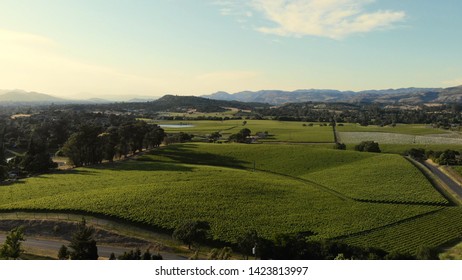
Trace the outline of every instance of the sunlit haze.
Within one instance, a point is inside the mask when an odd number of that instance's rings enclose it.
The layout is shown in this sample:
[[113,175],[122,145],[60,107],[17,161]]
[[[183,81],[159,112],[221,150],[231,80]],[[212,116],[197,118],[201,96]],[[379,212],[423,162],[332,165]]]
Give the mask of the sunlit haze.
[[348,90],[380,89],[406,87],[448,87],[462,84],[462,28],[462,2],[458,0],[431,1],[427,0],[253,0],[249,1],[201,0],[158,0],[154,1],[134,0],[111,1],[107,0],[0,0],[0,89],[21,89],[40,92],[66,98],[108,98],[161,96],[167,93],[181,95],[202,95],[219,91],[236,92],[246,90],[279,89],[290,90],[314,88]]

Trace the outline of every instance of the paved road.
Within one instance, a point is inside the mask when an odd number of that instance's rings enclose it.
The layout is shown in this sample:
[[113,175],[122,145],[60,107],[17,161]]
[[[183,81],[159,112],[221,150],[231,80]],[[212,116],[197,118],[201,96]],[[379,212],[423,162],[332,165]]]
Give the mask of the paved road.
[[462,189],[457,182],[456,182],[451,178],[441,171],[438,167],[431,164],[427,162],[422,162],[429,170],[443,182],[447,185],[452,192],[457,195],[459,200],[462,200]]
[[[41,239],[25,236],[26,240],[23,242],[24,247],[34,248],[46,251],[55,251],[57,255],[59,249],[62,245],[66,245],[70,242],[66,241],[45,239]],[[135,248],[128,248],[120,247],[105,245],[98,245],[98,256],[105,258],[109,258],[111,253],[113,253],[117,256],[121,255],[125,252],[137,249]],[[181,260],[186,259],[185,257],[170,253],[164,252],[160,252],[164,260]],[[3,243],[5,239],[5,234],[0,234],[0,242]]]

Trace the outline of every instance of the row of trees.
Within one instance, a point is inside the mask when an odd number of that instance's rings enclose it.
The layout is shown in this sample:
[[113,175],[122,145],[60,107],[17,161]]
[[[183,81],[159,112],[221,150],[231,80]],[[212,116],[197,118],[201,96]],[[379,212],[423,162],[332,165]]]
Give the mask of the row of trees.
[[[392,260],[421,259],[438,259],[437,251],[432,248],[426,247],[418,248],[415,254],[407,254],[394,251],[390,252],[374,248],[365,248],[349,245],[341,242],[324,240],[322,241],[312,241],[308,238],[315,234],[310,231],[293,234],[279,234],[272,239],[268,239],[260,236],[257,231],[251,230],[241,236],[236,243],[236,248],[243,256],[246,260],[250,256],[261,259],[290,260],[322,260],[345,259],[388,259]],[[173,235],[174,238],[181,241],[191,249],[191,245],[197,245],[206,242],[210,237],[210,226],[208,222],[204,221],[186,221],[178,226]],[[220,250],[216,249],[212,250],[209,255],[209,259],[227,259],[231,256],[232,250],[230,247],[225,247]]]
[[104,160],[112,161],[116,157],[125,157],[130,153],[141,151],[145,148],[149,148],[158,147],[162,142],[166,136],[164,130],[160,127],[156,125],[150,125],[143,121],[133,121],[135,122],[125,123],[118,127],[112,126],[106,129],[98,126],[84,126],[77,132],[71,135],[64,145],[62,149],[63,154],[67,156],[73,165],[78,166],[82,166],[100,163]]
[[443,165],[462,165],[462,157],[459,151],[448,149],[444,151],[440,151],[426,150],[422,148],[414,148],[407,150],[404,154],[418,160],[430,159],[436,163]]
[[461,104],[445,105],[437,107],[431,107],[421,106],[417,108],[408,109],[404,108],[391,108],[376,104],[359,104],[337,103],[322,103],[309,102],[305,103],[293,103],[284,105],[279,107],[262,108],[255,111],[261,115],[283,121],[327,122],[358,123],[365,126],[370,125],[378,125],[382,126],[389,125],[393,126],[397,123],[409,123],[432,124],[436,127],[445,128],[447,129],[452,128],[459,129],[462,124]]

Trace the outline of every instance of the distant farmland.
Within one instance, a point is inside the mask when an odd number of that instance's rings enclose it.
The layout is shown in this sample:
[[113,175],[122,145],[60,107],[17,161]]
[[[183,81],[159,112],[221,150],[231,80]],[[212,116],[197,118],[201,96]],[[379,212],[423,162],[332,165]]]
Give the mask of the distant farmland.
[[260,139],[261,142],[290,142],[319,143],[333,143],[334,140],[332,127],[319,123],[312,123],[312,126],[305,122],[289,122],[266,120],[237,120],[215,121],[155,121],[155,123],[164,124],[188,124],[193,126],[191,127],[165,128],[167,133],[177,133],[181,132],[188,133],[200,136],[205,136],[214,132],[220,132],[225,139],[230,135],[239,132],[242,128],[247,128],[251,130],[253,134],[260,132],[268,132],[269,136],[264,139]]

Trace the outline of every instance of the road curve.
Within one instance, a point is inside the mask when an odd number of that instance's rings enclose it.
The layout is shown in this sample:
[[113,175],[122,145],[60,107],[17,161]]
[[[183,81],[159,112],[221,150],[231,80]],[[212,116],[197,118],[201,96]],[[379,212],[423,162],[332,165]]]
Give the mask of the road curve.
[[446,184],[449,189],[456,195],[458,199],[462,201],[462,189],[457,182],[456,182],[451,178],[440,170],[437,166],[431,164],[423,160],[422,164],[427,168],[445,184]]
[[[23,244],[25,248],[32,248],[41,250],[46,251],[52,251],[56,252],[56,257],[59,250],[62,245],[68,245],[70,241],[61,240],[41,239],[33,237],[25,236],[25,240]],[[98,255],[102,258],[109,258],[112,252],[117,256],[121,255],[125,252],[129,252],[131,250],[136,250],[136,248],[130,247],[121,247],[106,245],[97,245],[98,249]],[[185,257],[170,253],[164,252],[160,252],[164,260],[182,260],[186,259]],[[6,237],[4,233],[0,233],[0,242],[3,243]],[[151,253],[156,253],[155,251]]]

